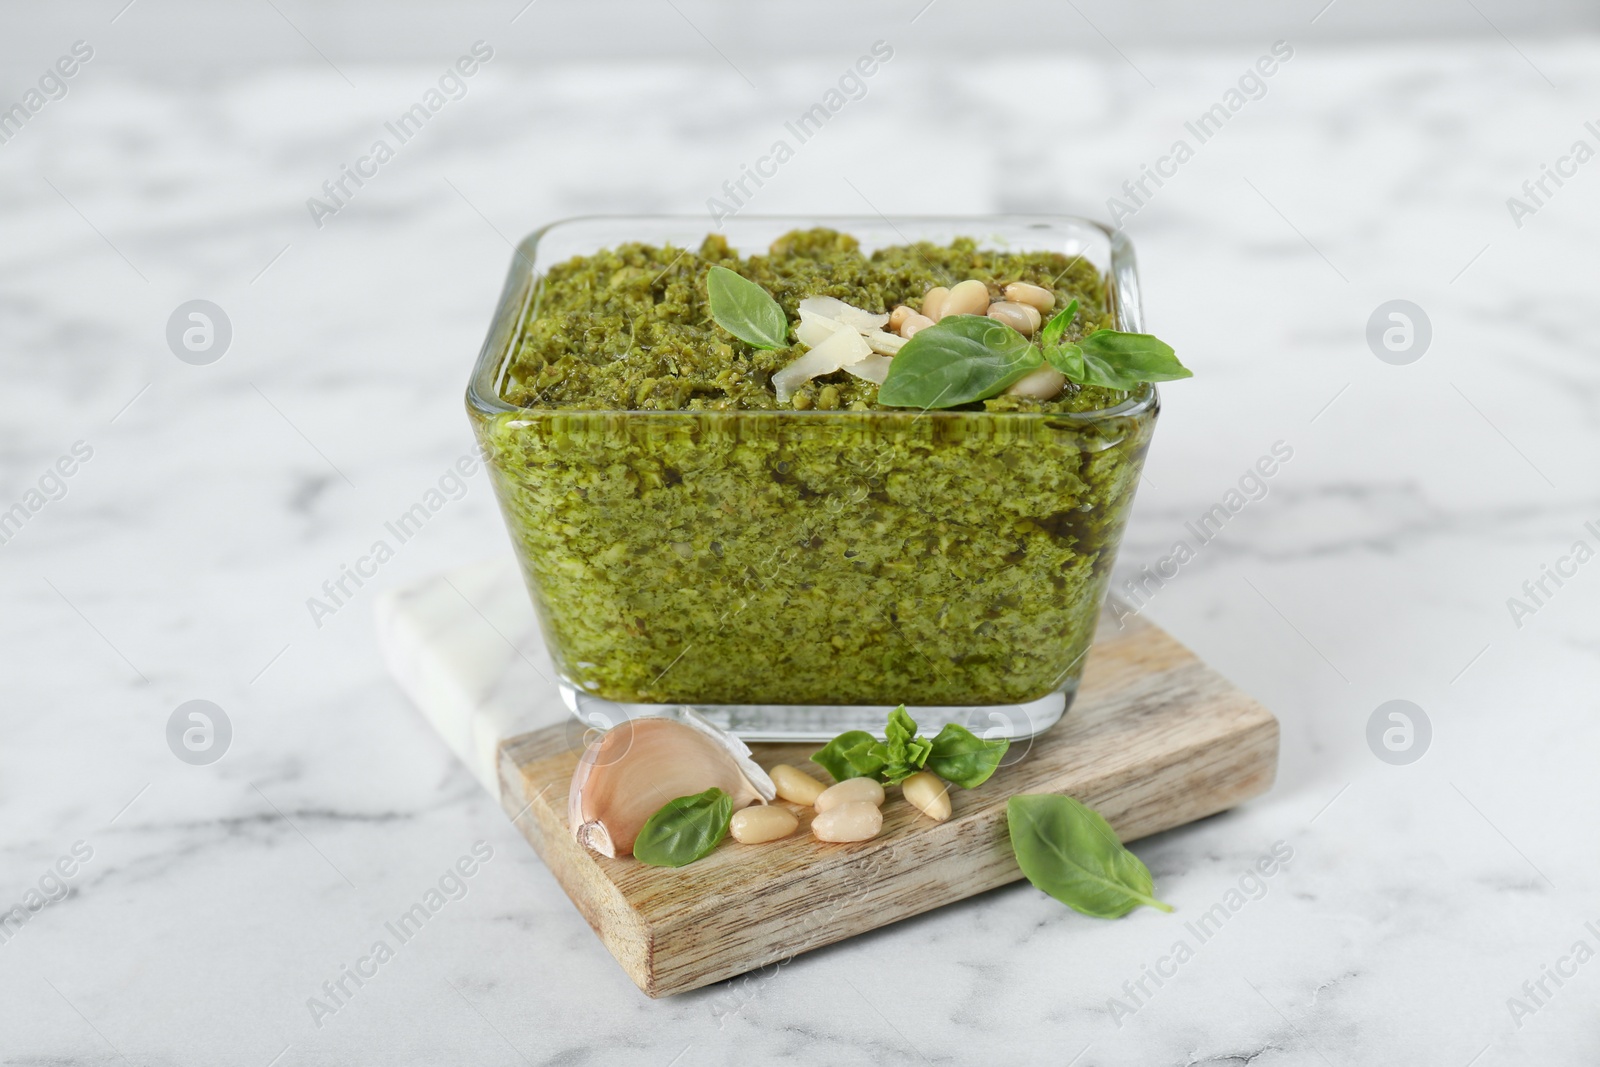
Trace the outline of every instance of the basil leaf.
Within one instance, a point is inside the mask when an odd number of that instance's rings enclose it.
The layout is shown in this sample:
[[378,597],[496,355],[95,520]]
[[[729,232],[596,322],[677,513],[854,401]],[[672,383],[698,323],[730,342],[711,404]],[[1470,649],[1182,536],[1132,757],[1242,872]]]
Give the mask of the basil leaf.
[[1084,364],[1083,377],[1074,380],[1087,384],[1125,390],[1141,382],[1167,381],[1191,377],[1192,373],[1177,360],[1172,347],[1150,335],[1098,329],[1078,342]]
[[1153,882],[1147,867],[1121,844],[1111,827],[1099,814],[1070,796],[1048,795],[1012,795],[1007,806],[1009,835],[1018,864],[1032,885],[1084,915],[1106,918],[1121,917],[1142,904],[1169,912],[1173,908],[1153,897]]
[[671,800],[646,821],[634,843],[633,852],[636,859],[649,865],[676,868],[692,863],[713,851],[727,833],[733,812],[732,797],[715,786],[702,793]]
[[1085,367],[1083,352],[1079,345],[1071,343],[1066,344],[1048,345],[1044,348],[1044,357],[1049,364],[1066,376],[1069,380],[1080,383],[1084,381]]
[[782,308],[766,290],[727,268],[714,265],[708,270],[707,283],[710,312],[714,321],[730,334],[758,348],[775,349],[787,347],[787,318]]
[[881,756],[873,755],[872,750],[879,744],[871,733],[855,729],[839,735],[811,757],[811,761],[820,764],[837,782],[857,777],[869,777],[878,778],[885,761]]
[[992,776],[1009,747],[1009,741],[1003,738],[989,739],[980,738],[965,727],[949,722],[933,740],[925,766],[938,776],[965,788],[975,788]]
[[1048,356],[1049,350],[1058,343],[1078,311],[1079,303],[1077,299],[1073,299],[1069,304],[1049,320],[1041,330],[1040,338]]
[[878,776],[888,784],[897,784],[921,770],[926,762],[933,746],[929,739],[917,737],[917,725],[902,705],[891,712],[886,728],[886,741],[874,745],[870,752],[883,760],[883,767]]
[[949,408],[996,396],[1026,374],[1042,365],[1043,357],[1027,338],[1007,325],[986,316],[952,315],[916,333],[895,355],[877,397],[879,404],[926,409]]

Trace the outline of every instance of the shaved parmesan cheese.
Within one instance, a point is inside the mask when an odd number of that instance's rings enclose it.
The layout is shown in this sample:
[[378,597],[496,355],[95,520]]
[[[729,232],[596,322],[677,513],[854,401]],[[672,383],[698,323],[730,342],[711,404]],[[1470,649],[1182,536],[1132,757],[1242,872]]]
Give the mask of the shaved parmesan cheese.
[[881,330],[874,330],[863,334],[869,346],[875,353],[888,356],[893,356],[907,343],[907,338],[888,333]]
[[871,349],[864,338],[854,330],[840,329],[785,367],[773,374],[771,380],[779,403],[788,403],[795,391],[807,381],[855,364],[872,355]]
[[881,386],[885,381],[893,360],[887,356],[874,354],[868,356],[856,363],[849,365],[844,368],[848,373]]
[[799,306],[802,312],[810,311],[814,314],[843,323],[863,333],[881,329],[888,323],[888,314],[874,314],[855,307],[837,298],[826,296],[814,296],[802,300]]
[[796,330],[796,335],[799,342],[810,347],[816,347],[838,330],[851,328],[839,321],[819,314],[803,306],[800,310],[800,322]]

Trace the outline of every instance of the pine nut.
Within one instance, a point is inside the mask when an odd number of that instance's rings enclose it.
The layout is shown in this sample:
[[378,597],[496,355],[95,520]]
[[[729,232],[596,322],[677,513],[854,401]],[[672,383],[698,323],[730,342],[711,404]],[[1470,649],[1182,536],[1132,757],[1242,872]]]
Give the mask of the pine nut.
[[881,784],[871,778],[852,778],[824,790],[814,801],[814,808],[821,813],[846,803],[860,802],[880,806],[884,803],[885,793]]
[[949,291],[948,296],[944,299],[939,318],[963,314],[980,315],[984,314],[990,303],[989,291],[983,282],[975,279],[969,279],[959,283]]
[[888,332],[897,333],[907,317],[916,313],[911,307],[901,304],[892,309],[886,328]]
[[943,286],[936,286],[928,291],[923,298],[921,314],[936,322],[942,315],[950,290]]
[[785,764],[778,764],[769,769],[769,774],[776,788],[778,798],[789,802],[809,807],[827,787],[815,778],[795,767]]
[[922,329],[934,325],[934,320],[922,314],[913,313],[905,318],[899,329],[900,335],[908,339]]
[[1044,400],[1052,399],[1060,393],[1066,382],[1066,377],[1052,366],[1045,366],[1037,369],[1024,376],[1006,390],[1007,395],[1025,397]]
[[987,312],[988,316],[1006,324],[1029,338],[1038,330],[1042,320],[1039,310],[1031,305],[1007,301],[1000,301],[990,305]]
[[779,839],[792,834],[798,826],[799,821],[796,815],[785,807],[763,804],[744,808],[733,814],[729,829],[735,840],[745,844],[757,844]]
[[1055,304],[1054,294],[1048,289],[1025,282],[1014,282],[1004,287],[1004,295],[1006,300],[1031,306],[1042,314],[1051,311]]
[[881,811],[876,805],[863,801],[850,801],[817,815],[812,822],[812,833],[818,840],[828,842],[852,842],[868,840],[876,836],[881,830],[883,819]]
[[936,821],[944,821],[950,817],[952,808],[945,783],[931,772],[921,771],[904,780],[900,786],[907,801],[920,810],[923,814]]

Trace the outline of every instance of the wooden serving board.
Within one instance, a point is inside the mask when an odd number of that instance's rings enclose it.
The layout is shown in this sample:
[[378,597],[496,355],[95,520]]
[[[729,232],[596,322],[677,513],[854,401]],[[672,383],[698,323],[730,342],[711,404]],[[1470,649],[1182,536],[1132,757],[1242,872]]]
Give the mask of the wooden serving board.
[[[1014,744],[1005,766],[977,790],[950,789],[954,814],[942,824],[924,818],[891,788],[881,836],[856,844],[822,844],[809,835],[809,809],[799,809],[802,827],[788,839],[753,847],[727,840],[712,855],[681,869],[652,868],[628,858],[605,859],[577,845],[566,823],[567,788],[583,743],[581,731],[557,725],[503,740],[497,753],[502,804],[627,974],[652,998],[692,990],[1020,879],[1009,844],[1004,805],[1012,793],[1068,793],[1101,811],[1125,841],[1172,828],[1234,806],[1269,789],[1277,769],[1278,723],[1270,713],[1153,624],[1125,616],[1123,628],[1104,618],[1076,700],[1064,719],[1040,738]],[[808,757],[819,745],[751,744],[763,766],[786,762],[829,779]]]

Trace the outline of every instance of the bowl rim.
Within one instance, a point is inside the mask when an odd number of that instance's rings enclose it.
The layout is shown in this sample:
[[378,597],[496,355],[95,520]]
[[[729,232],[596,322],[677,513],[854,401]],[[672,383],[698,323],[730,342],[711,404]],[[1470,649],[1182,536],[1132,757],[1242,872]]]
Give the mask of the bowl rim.
[[[675,214],[590,214],[559,218],[529,233],[517,244],[486,335],[473,366],[465,397],[469,412],[487,417],[514,414],[530,419],[635,416],[660,419],[683,418],[702,420],[711,415],[727,418],[894,418],[1055,420],[1088,425],[1111,419],[1135,417],[1158,408],[1160,395],[1154,383],[1145,382],[1114,406],[1078,412],[1011,412],[920,410],[685,410],[529,408],[511,404],[500,396],[499,381],[510,339],[519,333],[531,304],[531,289],[537,279],[533,267],[540,240],[553,229],[583,222],[692,223],[703,216]],[[741,223],[861,223],[915,226],[933,224],[971,226],[1065,224],[1082,226],[1099,233],[1107,242],[1110,258],[1106,271],[1113,321],[1128,332],[1142,332],[1143,320],[1136,254],[1127,233],[1092,219],[1066,214],[913,215],[739,215]]]

